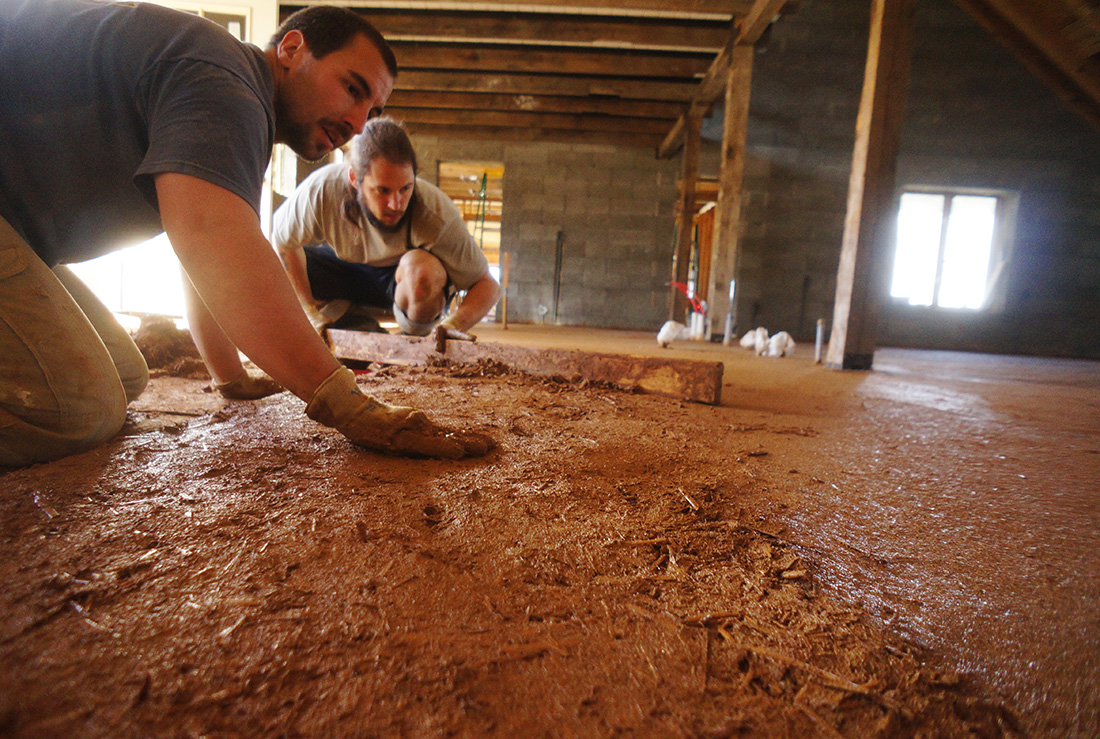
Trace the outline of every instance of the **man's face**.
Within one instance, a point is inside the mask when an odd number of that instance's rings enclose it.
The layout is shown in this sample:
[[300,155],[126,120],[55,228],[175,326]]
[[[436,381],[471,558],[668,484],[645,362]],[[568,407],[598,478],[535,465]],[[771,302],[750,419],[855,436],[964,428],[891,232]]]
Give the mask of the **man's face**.
[[395,227],[401,220],[409,204],[415,185],[415,174],[412,164],[394,164],[381,157],[376,157],[371,162],[361,182],[356,182],[354,169],[349,170],[352,184],[358,191],[358,198],[361,205],[368,210],[377,221],[387,227]]
[[365,35],[357,34],[342,48],[319,59],[310,53],[299,31],[290,31],[276,48],[277,59],[285,74],[276,93],[276,140],[286,144],[306,160],[315,160],[342,146],[353,136],[361,132],[367,120],[380,114],[393,88],[394,79],[377,49]]

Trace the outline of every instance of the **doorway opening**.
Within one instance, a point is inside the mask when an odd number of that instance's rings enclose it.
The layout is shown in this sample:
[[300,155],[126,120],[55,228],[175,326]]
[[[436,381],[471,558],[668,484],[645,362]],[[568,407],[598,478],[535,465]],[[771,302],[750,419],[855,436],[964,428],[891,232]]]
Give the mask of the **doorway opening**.
[[[501,224],[502,220],[504,164],[500,162],[470,161],[439,162],[438,169],[438,181],[440,189],[456,204],[471,234],[488,261],[490,272],[496,281],[501,282]],[[495,319],[496,307],[486,317],[486,321]]]

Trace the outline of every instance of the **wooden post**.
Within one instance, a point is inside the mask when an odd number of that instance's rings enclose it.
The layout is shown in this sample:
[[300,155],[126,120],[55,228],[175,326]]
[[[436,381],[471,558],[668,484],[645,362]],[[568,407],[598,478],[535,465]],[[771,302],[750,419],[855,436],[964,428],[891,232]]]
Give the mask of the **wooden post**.
[[[696,113],[689,113],[686,118],[686,126],[682,156],[682,170],[676,210],[677,239],[672,271],[673,280],[686,284],[690,269],[695,209],[695,193],[699,164],[701,117]],[[669,320],[679,320],[686,323],[688,302],[681,292],[670,286],[669,307]]]
[[842,249],[838,271],[835,305],[826,365],[835,369],[871,369],[875,347],[879,309],[887,288],[885,267],[889,262],[885,253],[893,243],[892,230],[896,226],[895,203],[896,161],[905,109],[911,54],[913,17],[916,0],[872,0],[871,28],[863,91],[858,117]]
[[704,328],[705,335],[708,339],[710,334],[709,317],[711,312],[710,305],[710,297],[708,287],[711,281],[712,263],[715,249],[713,242],[715,229],[714,224],[715,210],[711,209],[704,213],[700,213],[695,217],[696,245],[698,253],[698,270],[696,276],[695,293],[694,298],[707,302],[708,312],[708,323]]
[[714,277],[705,288],[710,314],[711,329],[713,333],[715,320],[722,320],[718,330],[724,330],[724,307],[730,312],[736,308],[730,304],[728,287],[730,280],[737,279],[737,275],[746,143],[754,47],[738,45],[732,48],[731,64],[726,81],[723,132],[713,245],[715,251],[713,271]]

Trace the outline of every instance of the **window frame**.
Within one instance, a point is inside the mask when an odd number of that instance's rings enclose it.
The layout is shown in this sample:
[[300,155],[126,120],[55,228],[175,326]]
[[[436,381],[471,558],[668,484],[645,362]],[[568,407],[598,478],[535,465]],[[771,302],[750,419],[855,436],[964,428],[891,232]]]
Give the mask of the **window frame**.
[[[900,309],[974,314],[1002,312],[1005,307],[1007,270],[1013,254],[1020,197],[1019,191],[998,188],[933,185],[911,183],[899,187],[894,200],[892,229],[890,235],[889,258],[885,289],[887,301],[893,306]],[[937,304],[943,267],[947,219],[943,221],[936,268],[937,272],[932,305],[911,305],[906,297],[893,297],[890,292],[898,246],[898,227],[902,196],[909,193],[918,194],[941,195],[945,197],[945,212],[954,196],[979,196],[996,198],[993,234],[986,276],[986,290],[981,306],[977,308],[944,307]]]

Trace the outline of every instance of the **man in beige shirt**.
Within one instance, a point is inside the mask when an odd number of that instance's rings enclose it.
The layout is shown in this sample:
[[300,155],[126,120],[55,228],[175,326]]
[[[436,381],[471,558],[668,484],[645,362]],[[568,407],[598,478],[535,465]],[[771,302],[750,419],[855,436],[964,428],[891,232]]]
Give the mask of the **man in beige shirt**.
[[[272,239],[307,315],[319,331],[336,322],[347,305],[391,309],[404,334],[426,336],[437,325],[464,332],[481,320],[499,300],[501,290],[456,206],[438,187],[418,177],[415,151],[403,127],[391,118],[381,117],[368,122],[362,133],[351,142],[351,164],[330,164],[309,175],[275,214]],[[445,313],[455,291],[465,291],[465,296],[453,312]]]

